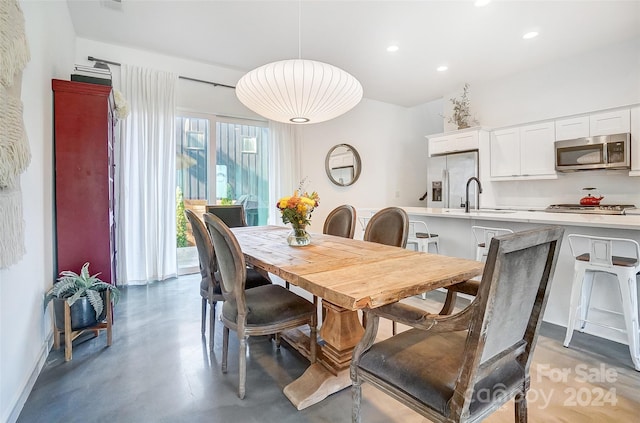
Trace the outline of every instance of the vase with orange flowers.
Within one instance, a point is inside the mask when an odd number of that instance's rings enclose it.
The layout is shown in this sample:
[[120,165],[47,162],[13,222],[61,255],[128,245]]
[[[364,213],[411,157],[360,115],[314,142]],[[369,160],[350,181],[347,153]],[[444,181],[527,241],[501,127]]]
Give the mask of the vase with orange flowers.
[[311,243],[311,235],[306,231],[306,227],[310,222],[311,215],[313,211],[319,204],[319,196],[315,191],[310,194],[299,189],[294,192],[293,196],[281,198],[277,203],[277,207],[281,212],[283,223],[291,223],[292,230],[287,239],[288,244],[292,246],[305,246]]

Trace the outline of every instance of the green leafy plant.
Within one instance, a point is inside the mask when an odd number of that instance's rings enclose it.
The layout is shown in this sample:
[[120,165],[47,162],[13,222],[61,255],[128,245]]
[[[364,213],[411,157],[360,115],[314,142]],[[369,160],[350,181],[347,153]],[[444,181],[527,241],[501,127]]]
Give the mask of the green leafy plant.
[[90,263],[86,262],[82,267],[80,274],[70,271],[65,271],[61,272],[57,282],[52,287],[45,295],[44,304],[45,308],[53,298],[65,299],[69,306],[73,305],[80,297],[87,297],[94,310],[96,315],[96,319],[99,319],[104,309],[104,303],[101,292],[111,290],[111,300],[114,305],[119,301],[120,295],[118,288],[99,279],[98,274],[90,275],[88,268]]
[[181,188],[177,186],[176,191],[176,227],[177,247],[179,248],[188,246],[187,233],[187,220],[185,214],[185,210],[183,194]]

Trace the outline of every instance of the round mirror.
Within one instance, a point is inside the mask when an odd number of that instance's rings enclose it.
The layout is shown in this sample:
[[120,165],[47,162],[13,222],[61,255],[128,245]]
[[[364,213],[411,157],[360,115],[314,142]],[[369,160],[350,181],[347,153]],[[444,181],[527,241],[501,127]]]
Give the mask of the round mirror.
[[359,155],[355,148],[347,144],[340,144],[333,147],[326,156],[325,165],[326,172],[330,180],[335,184],[341,186],[349,186],[356,182],[361,173],[361,160]]

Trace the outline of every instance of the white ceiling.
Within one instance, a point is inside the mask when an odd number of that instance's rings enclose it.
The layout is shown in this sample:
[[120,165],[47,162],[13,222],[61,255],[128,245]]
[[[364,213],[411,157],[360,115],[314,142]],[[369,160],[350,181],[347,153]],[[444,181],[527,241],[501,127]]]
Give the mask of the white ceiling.
[[[269,62],[298,57],[299,7],[300,9],[301,58],[323,61],[342,68],[355,76],[363,85],[365,97],[407,107],[421,104],[460,90],[464,82],[479,83],[519,72],[552,61],[640,36],[640,0],[568,1],[494,1],[481,8],[474,7],[473,0],[423,1],[304,1],[132,0],[67,0],[77,36],[99,41],[142,49],[247,71]],[[524,40],[521,36],[532,29],[541,33],[536,39]],[[399,52],[387,53],[386,46],[397,43]],[[450,70],[440,73],[435,69],[445,63]]]

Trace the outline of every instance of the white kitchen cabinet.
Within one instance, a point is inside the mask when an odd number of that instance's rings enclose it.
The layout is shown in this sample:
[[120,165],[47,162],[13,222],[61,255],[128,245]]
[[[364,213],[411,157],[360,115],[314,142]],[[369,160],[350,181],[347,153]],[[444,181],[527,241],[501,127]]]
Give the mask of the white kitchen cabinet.
[[611,134],[626,133],[630,132],[630,109],[622,109],[590,115],[590,136],[610,135]]
[[554,144],[555,138],[555,127],[554,122],[547,122],[543,123],[524,126],[520,128],[520,167],[522,176],[555,176],[555,148]]
[[628,176],[640,176],[640,105],[630,108],[630,121],[631,143],[631,170]]
[[555,120],[555,137],[556,141],[563,140],[567,140],[588,137],[590,136],[589,125],[590,119],[588,115],[582,116],[564,119]]
[[428,142],[428,151],[429,157],[446,154],[475,150],[479,150],[479,141],[482,136],[486,136],[487,132],[478,128],[474,129],[457,131],[435,136],[427,136]]
[[518,127],[506,129],[498,130],[491,132],[490,147],[491,177],[516,177],[520,175],[520,131]]
[[545,122],[537,124],[528,125],[492,131],[490,144],[491,176],[492,180],[537,179],[543,179],[556,178],[554,154],[555,128],[554,122]]

